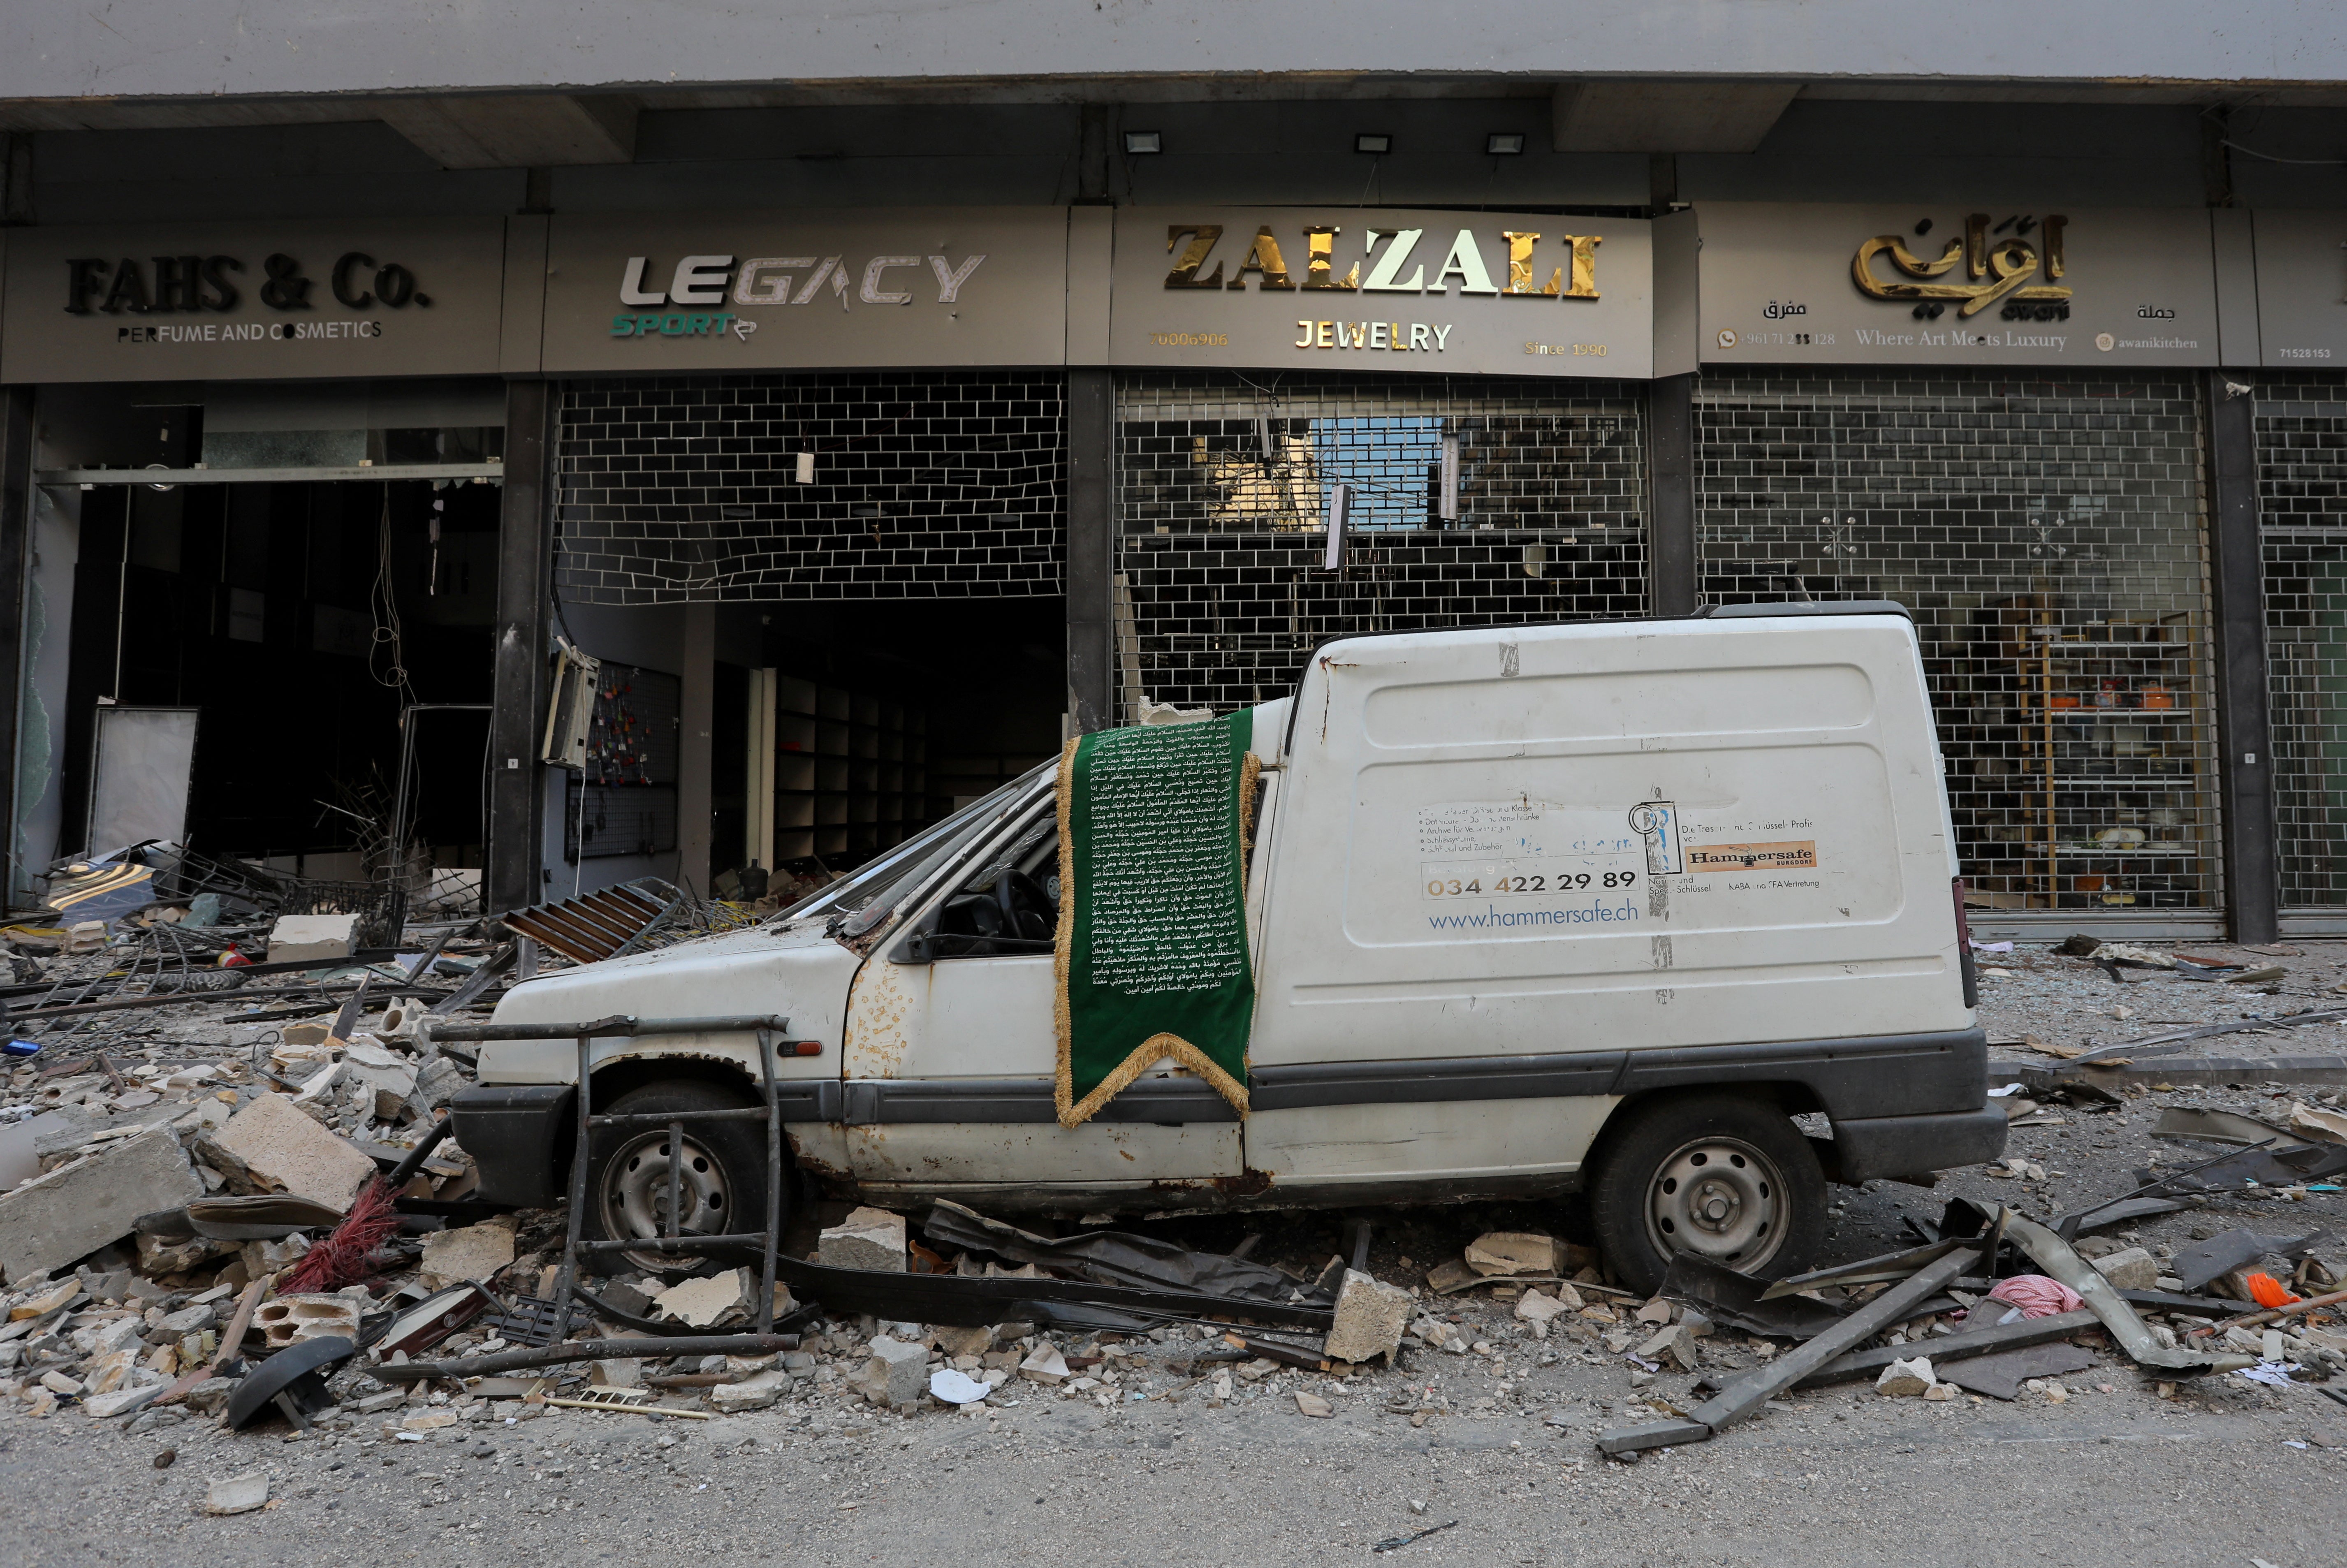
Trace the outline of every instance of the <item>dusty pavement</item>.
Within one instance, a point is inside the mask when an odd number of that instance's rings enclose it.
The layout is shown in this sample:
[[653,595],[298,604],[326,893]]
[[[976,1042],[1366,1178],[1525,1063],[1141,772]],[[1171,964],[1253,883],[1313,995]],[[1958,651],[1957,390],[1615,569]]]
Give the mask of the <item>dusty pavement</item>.
[[[849,1324],[814,1378],[773,1409],[697,1420],[485,1403],[415,1442],[385,1435],[405,1404],[291,1439],[278,1423],[229,1435],[202,1417],[99,1423],[67,1407],[43,1419],[0,1413],[0,1472],[7,1558],[30,1564],[272,1564],[353,1555],[364,1562],[640,1563],[650,1553],[832,1563],[1275,1562],[1311,1555],[1368,1560],[1380,1542],[1449,1525],[1389,1554],[1430,1563],[2071,1563],[2308,1565],[2340,1562],[2347,1537],[2347,1410],[2309,1386],[2272,1390],[2233,1375],[2185,1382],[2167,1399],[2118,1353],[2015,1400],[1886,1399],[1863,1381],[1802,1392],[1714,1441],[1611,1462],[1592,1445],[1597,1430],[1646,1417],[1651,1398],[1691,1406],[1692,1373],[1645,1373],[1604,1344],[1609,1326],[1566,1317],[1542,1340],[1487,1286],[1434,1302],[1459,1348],[1405,1350],[1402,1368],[1339,1382],[1317,1373],[1235,1374],[1224,1404],[1196,1341],[1057,1337],[1069,1355],[1112,1350],[1116,1380],[1074,1392],[1014,1380],[982,1411],[894,1416],[831,1389],[857,1358]],[[2050,1106],[2014,1130],[2009,1154],[2045,1173],[1952,1172],[1930,1191],[1887,1182],[1836,1190],[1826,1263],[1911,1243],[1904,1219],[1935,1220],[1951,1194],[2001,1200],[2041,1219],[2133,1188],[2133,1168],[2206,1153],[2145,1136],[2162,1106],[2204,1104],[2272,1117],[2342,1091],[2244,1078],[2239,1086],[2123,1084],[2116,1110]],[[2328,1006],[2347,948],[2300,943],[2274,995],[2159,978],[2121,987],[2087,964],[2026,948],[1985,982],[1983,1019],[1992,1036],[2116,1042],[2158,1022]],[[2347,1197],[2229,1195],[2109,1235],[2160,1256],[2225,1229],[2347,1234]],[[1480,1204],[1468,1210],[1375,1214],[1374,1274],[1413,1284],[1483,1229],[1558,1228],[1554,1207]],[[1166,1223],[1161,1230],[1215,1248],[1261,1228],[1260,1257],[1308,1273],[1337,1247],[1337,1214]],[[210,1481],[252,1471],[270,1479],[272,1507],[225,1519],[201,1513]],[[1699,1342],[1706,1369],[1751,1366],[1762,1356],[1747,1336],[1723,1331]],[[2333,1049],[2277,1036],[2219,1036],[2225,1055]],[[1298,1389],[1325,1398],[1331,1417],[1300,1414]],[[2347,1273],[2347,1244],[2332,1241],[2318,1255]]]

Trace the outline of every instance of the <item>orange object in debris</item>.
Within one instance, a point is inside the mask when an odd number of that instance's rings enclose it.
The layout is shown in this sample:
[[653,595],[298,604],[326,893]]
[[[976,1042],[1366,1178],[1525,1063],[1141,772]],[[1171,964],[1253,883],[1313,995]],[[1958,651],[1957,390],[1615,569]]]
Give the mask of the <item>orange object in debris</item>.
[[221,953],[218,960],[219,968],[251,967],[253,961],[232,947]]
[[2245,1281],[2257,1306],[2270,1309],[2297,1304],[2301,1298],[2289,1292],[2272,1276],[2263,1273],[2247,1275]]

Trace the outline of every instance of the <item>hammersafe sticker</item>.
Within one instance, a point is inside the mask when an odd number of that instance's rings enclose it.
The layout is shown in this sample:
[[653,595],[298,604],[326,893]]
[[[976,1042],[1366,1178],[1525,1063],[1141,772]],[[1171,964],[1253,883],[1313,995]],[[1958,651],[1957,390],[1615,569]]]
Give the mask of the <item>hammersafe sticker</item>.
[[1788,841],[1785,842],[1706,845],[1686,852],[1686,868],[1689,873],[1741,872],[1815,868],[1819,865],[1815,841]]

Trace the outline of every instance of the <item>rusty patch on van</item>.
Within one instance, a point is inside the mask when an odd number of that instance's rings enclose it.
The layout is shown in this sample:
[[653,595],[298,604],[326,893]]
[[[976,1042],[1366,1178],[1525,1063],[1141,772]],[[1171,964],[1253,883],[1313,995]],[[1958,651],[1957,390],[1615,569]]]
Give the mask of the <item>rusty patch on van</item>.
[[[844,1021],[842,1058],[847,1077],[889,1079],[898,1077],[911,1043],[907,1026],[917,1000],[910,992],[909,967],[876,959],[862,966],[853,982]],[[927,966],[919,966],[921,983],[926,983],[930,971]]]

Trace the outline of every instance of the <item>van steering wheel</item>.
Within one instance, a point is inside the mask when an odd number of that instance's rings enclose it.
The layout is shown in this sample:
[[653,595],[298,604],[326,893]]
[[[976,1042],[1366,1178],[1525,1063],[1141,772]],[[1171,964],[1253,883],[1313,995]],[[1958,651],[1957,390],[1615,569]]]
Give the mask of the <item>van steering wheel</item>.
[[[996,882],[992,894],[1004,917],[1006,935],[1040,940],[1053,936],[1053,906],[1043,886],[1030,875],[1014,867],[1002,870]],[[1039,933],[1029,930],[1029,920],[1044,927]]]

